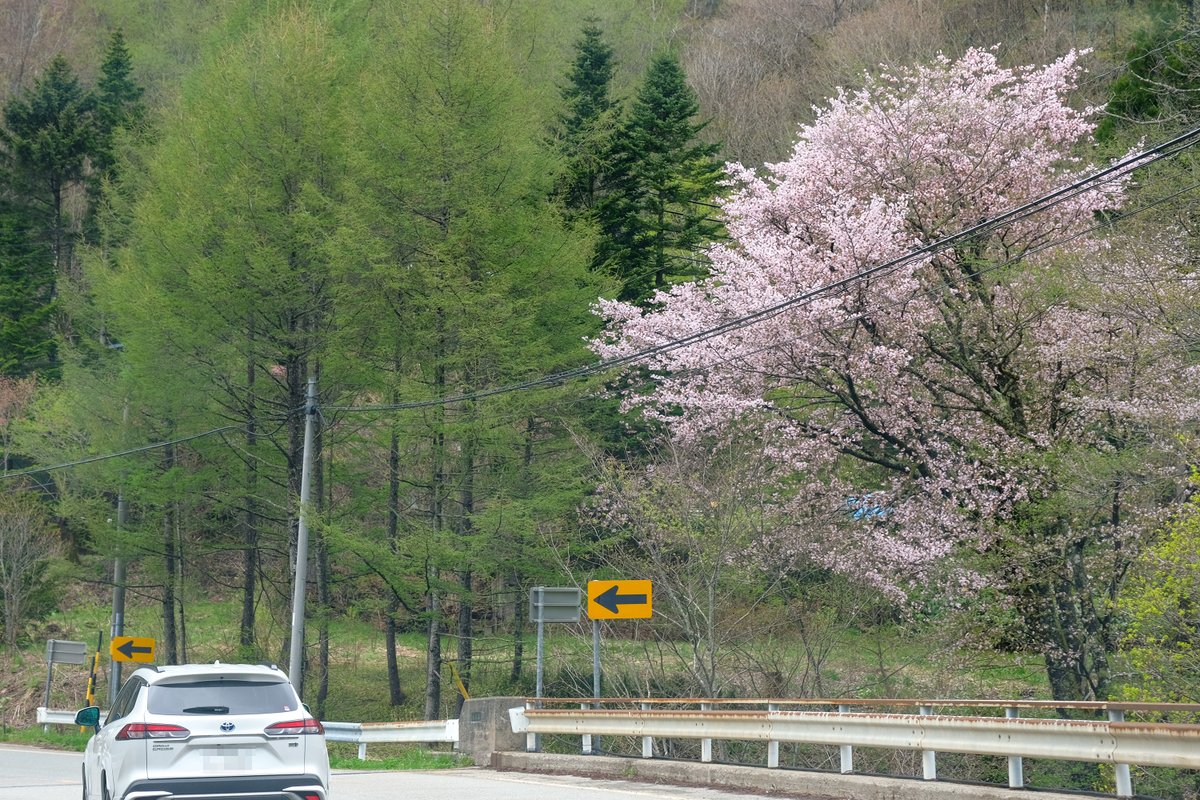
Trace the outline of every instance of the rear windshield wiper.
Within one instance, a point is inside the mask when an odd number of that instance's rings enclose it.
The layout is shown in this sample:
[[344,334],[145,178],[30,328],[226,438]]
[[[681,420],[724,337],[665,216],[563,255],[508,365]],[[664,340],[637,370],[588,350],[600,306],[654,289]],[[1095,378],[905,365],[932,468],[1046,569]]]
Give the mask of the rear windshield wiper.
[[182,709],[182,713],[211,714],[225,714],[229,713],[229,707],[213,705],[211,706],[199,706],[186,708]]

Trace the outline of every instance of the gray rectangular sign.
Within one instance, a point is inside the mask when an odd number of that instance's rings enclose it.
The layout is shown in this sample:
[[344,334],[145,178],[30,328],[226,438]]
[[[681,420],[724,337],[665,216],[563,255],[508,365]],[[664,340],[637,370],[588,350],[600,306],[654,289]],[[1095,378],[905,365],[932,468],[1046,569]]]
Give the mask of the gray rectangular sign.
[[574,623],[579,621],[582,591],[578,588],[572,587],[533,587],[530,591],[530,609],[529,614],[531,622],[558,623]]
[[83,664],[87,662],[87,645],[83,642],[49,639],[47,643],[47,659],[48,663]]

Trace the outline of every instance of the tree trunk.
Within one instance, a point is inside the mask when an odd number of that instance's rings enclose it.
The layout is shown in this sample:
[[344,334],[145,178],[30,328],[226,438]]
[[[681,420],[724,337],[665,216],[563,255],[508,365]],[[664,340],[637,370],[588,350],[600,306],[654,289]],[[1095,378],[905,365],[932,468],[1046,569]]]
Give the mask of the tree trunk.
[[[389,693],[390,703],[393,707],[403,704],[405,697],[400,682],[397,653],[397,616],[401,607],[399,595],[393,587],[389,601],[385,624]],[[389,547],[392,554],[397,556],[399,549],[399,489],[400,483],[399,434],[393,425],[389,441],[389,476],[388,527],[387,531]],[[398,396],[393,392],[393,403]]]
[[170,504],[164,516],[163,529],[165,572],[162,605],[164,664],[179,664],[178,641],[175,612],[176,557],[174,521],[176,512],[174,504]]
[[434,720],[439,718],[440,712],[441,621],[440,617],[441,611],[439,595],[436,585],[439,579],[439,571],[436,565],[429,565],[426,599],[426,612],[428,616],[427,629],[427,664],[426,675],[427,683],[425,696],[424,719]]
[[521,573],[517,572],[513,574],[512,583],[515,590],[515,600],[512,632],[513,638],[513,650],[509,681],[510,685],[515,688],[520,686],[523,669],[523,638],[525,630],[525,598],[522,589]]
[[465,698],[464,694],[469,692],[473,655],[473,575],[469,559],[471,550],[470,539],[472,530],[473,496],[474,443],[468,443],[463,459],[463,485],[460,495],[459,537],[465,568],[459,572],[460,592],[457,635],[458,639],[458,675],[462,688],[458,696],[455,718],[460,717]]
[[[258,523],[256,506],[257,467],[256,448],[257,443],[255,382],[256,376],[256,362],[252,354],[247,358],[246,369],[247,386],[246,427],[245,492],[243,496],[243,565],[242,608],[239,641],[242,659],[253,660],[257,658],[256,625],[256,604],[258,561]],[[255,337],[255,325],[251,316],[248,326],[248,338],[252,349]]]
[[1098,614],[1092,601],[1094,590],[1083,556],[1084,541],[1079,540],[1068,543],[1064,548],[1056,571],[1034,587],[1039,645],[1044,655],[1048,680],[1053,698],[1059,700],[1106,700],[1110,681],[1110,668],[1106,642],[1112,637],[1112,616]]
[[[440,714],[441,694],[441,602],[439,594],[440,569],[436,560],[441,556],[431,547],[428,551],[426,604],[427,624],[427,637],[426,692],[423,717],[428,720],[438,719]],[[431,461],[432,469],[430,494],[431,525],[435,541],[439,543],[444,529],[444,511],[442,498],[446,480],[443,463],[445,442],[443,407],[436,406],[434,412]],[[444,352],[441,347],[445,340],[444,317],[439,311],[438,319],[439,349],[435,354],[436,364],[434,371],[434,397],[444,396],[446,382],[445,377]]]

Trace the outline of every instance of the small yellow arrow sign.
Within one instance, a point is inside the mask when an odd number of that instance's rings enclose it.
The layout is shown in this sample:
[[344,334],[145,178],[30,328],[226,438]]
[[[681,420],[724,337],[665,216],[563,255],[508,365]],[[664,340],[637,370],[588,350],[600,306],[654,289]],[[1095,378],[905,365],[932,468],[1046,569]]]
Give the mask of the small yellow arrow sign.
[[593,620],[608,619],[643,619],[652,617],[652,582],[648,580],[617,580],[613,581],[588,581],[588,617]]
[[134,637],[125,637],[117,636],[110,641],[110,655],[113,661],[152,663],[155,659],[155,642],[154,638]]

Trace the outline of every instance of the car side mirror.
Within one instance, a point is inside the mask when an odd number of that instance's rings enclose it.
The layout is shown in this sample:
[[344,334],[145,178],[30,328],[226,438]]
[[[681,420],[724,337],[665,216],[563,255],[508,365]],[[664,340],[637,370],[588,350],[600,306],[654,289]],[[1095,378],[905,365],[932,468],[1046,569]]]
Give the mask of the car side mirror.
[[99,729],[100,708],[96,706],[91,706],[78,711],[75,717],[75,724],[95,729]]

